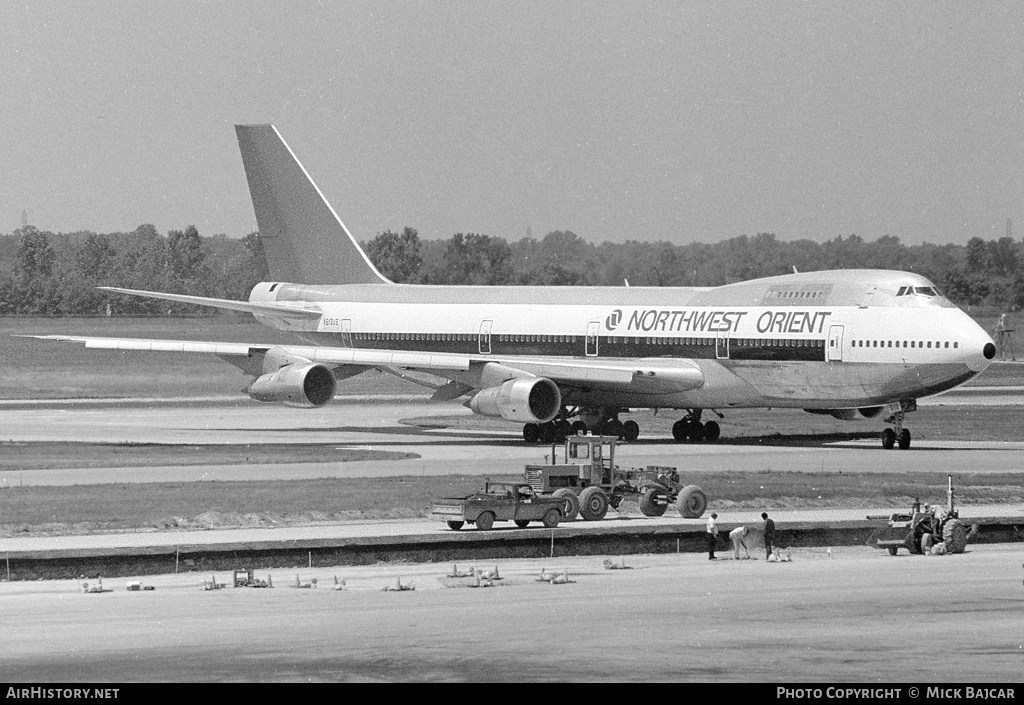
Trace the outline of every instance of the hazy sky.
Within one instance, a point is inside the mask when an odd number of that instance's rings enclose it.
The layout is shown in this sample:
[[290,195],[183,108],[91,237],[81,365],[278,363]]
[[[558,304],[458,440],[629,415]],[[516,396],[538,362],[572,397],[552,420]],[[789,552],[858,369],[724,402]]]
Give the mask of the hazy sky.
[[706,241],[770,231],[782,239],[897,236],[907,244],[1001,237],[1012,217],[1017,240],[1024,236],[1024,2],[570,2],[460,1],[316,2],[19,2],[0,0],[0,233],[14,232],[25,209],[30,223],[51,231],[123,231],[151,221],[162,232],[195,223],[203,235],[243,236],[255,226],[233,124],[273,122],[359,240],[408,225],[428,239],[473,231],[513,239],[567,228],[593,242],[632,240]]

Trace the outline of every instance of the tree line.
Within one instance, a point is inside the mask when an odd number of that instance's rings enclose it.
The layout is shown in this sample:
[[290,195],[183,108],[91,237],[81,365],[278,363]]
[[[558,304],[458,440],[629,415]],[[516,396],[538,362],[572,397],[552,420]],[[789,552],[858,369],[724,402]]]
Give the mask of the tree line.
[[[571,231],[553,231],[539,239],[528,237],[515,241],[474,233],[458,233],[446,240],[424,240],[409,226],[400,232],[385,231],[362,245],[383,275],[399,283],[496,285],[607,286],[714,286],[759,277],[831,269],[867,268],[912,271],[931,279],[954,302],[963,306],[987,305],[1013,311],[1024,307],[1024,245],[1007,236],[989,242],[974,236],[964,245],[905,245],[890,235],[869,242],[856,235],[838,236],[822,243],[809,240],[780,241],[774,234],[743,235],[713,244],[628,241],[593,245]],[[115,295],[95,289],[99,286],[112,286],[245,300],[255,283],[270,279],[258,232],[236,240],[220,234],[205,238],[192,226],[162,234],[147,223],[128,233],[50,233],[28,225],[0,238],[0,315],[140,315],[195,315],[209,310],[168,302]]]

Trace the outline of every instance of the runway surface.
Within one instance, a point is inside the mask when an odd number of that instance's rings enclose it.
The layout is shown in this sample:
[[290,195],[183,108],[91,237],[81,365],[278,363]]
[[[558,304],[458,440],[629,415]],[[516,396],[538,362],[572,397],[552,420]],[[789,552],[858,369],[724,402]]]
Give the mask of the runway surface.
[[[418,455],[413,459],[335,462],[188,465],[184,466],[10,470],[0,471],[0,486],[10,486],[220,480],[253,480],[467,474],[485,475],[520,474],[525,464],[542,462],[550,447],[524,445],[516,425],[480,432],[430,426],[429,416],[472,415],[458,403],[429,404],[407,398],[345,399],[323,409],[299,410],[222,398],[187,400],[98,401],[29,403],[0,403],[0,439],[14,442],[53,441],[123,444],[336,444],[336,448],[398,451]],[[811,446],[730,444],[727,440],[715,445],[687,445],[644,439],[620,451],[619,460],[626,465],[665,465],[711,471],[891,471],[896,463],[900,470],[934,472],[937,466],[993,473],[1024,472],[1024,442],[972,441],[945,441],[941,439],[915,439],[913,452],[884,452],[875,438]]]
[[[127,592],[128,577],[103,583],[112,593],[82,594],[79,580],[0,584],[5,613],[2,675],[7,682],[260,681],[538,681],[865,682],[935,684],[959,682],[1019,684],[1024,655],[1021,550],[1015,546],[987,545],[955,557],[895,556],[869,548],[794,550],[792,562],[709,560],[700,554],[624,556],[628,570],[605,570],[600,557],[507,561],[497,566],[502,579],[490,588],[472,589],[469,579],[448,579],[453,566],[436,564],[256,571],[256,577],[272,577],[274,589],[200,590],[204,576],[195,573],[137,578],[157,589],[151,592]],[[539,582],[541,568],[567,573],[570,584]],[[317,589],[292,589],[297,574],[303,584],[318,579]],[[414,591],[382,592],[399,580]],[[332,591],[335,577],[346,580],[346,591]],[[477,567],[492,569],[494,562],[478,561]]]

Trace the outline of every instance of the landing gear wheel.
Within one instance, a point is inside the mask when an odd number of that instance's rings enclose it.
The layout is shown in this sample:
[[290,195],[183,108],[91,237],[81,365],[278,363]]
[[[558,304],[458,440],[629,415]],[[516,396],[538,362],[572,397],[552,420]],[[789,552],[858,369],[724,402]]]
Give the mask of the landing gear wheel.
[[893,429],[889,428],[883,429],[881,440],[883,449],[889,450],[894,447],[896,439],[896,435]]
[[546,423],[539,426],[539,439],[542,444],[549,444],[557,442],[557,430],[555,424],[551,423]]
[[602,520],[608,511],[609,501],[605,491],[599,487],[592,486],[584,489],[579,498],[580,508],[580,514],[584,520],[591,521]]
[[615,418],[607,422],[602,430],[602,434],[612,436],[621,439],[623,435],[623,424]]
[[451,520],[446,522],[447,526],[451,529],[457,531],[463,527],[464,523],[463,521],[455,521]]
[[476,528],[479,530],[486,531],[492,528],[495,516],[492,512],[485,512],[478,516],[476,523]]
[[573,425],[565,419],[554,422],[559,440],[563,439],[567,436],[574,434]]
[[559,510],[555,508],[550,508],[544,515],[543,520],[543,525],[547,528],[553,528],[557,527],[561,519],[561,514]]
[[586,424],[582,421],[576,421],[571,424],[571,428],[570,435],[586,435],[588,430]]
[[686,486],[679,492],[678,505],[678,509],[681,516],[685,518],[698,518],[702,516],[707,506],[707,498],[703,491],[697,486]]
[[631,442],[636,441],[640,433],[639,425],[634,421],[630,420],[622,424],[622,437],[624,441]]
[[639,504],[640,511],[646,516],[651,517],[656,517],[664,515],[667,509],[668,503],[668,496],[664,491],[653,487],[647,489],[641,497]]
[[528,520],[515,520],[514,522],[517,527],[521,528],[525,528],[529,525],[530,521]]
[[540,425],[532,423],[528,423],[523,426],[523,437],[526,443],[533,444],[537,443],[540,439]]
[[683,442],[687,436],[688,423],[684,420],[679,420],[673,424],[672,430],[673,438],[678,442]]
[[898,446],[900,450],[905,450],[909,448],[911,444],[911,434],[909,430],[904,428],[899,435],[897,439]]
[[576,494],[571,490],[567,488],[560,488],[553,493],[553,496],[563,499],[565,503],[565,509],[563,512],[563,521],[569,522],[576,520],[579,514],[580,506],[580,501]]
[[705,437],[705,430],[704,425],[699,422],[689,424],[687,432],[687,441],[690,443],[700,443]]
[[704,426],[704,441],[710,443],[714,443],[720,438],[721,432],[719,424],[714,421],[709,421]]
[[945,545],[947,554],[959,554],[964,552],[967,544],[967,532],[966,528],[959,519],[955,518],[948,519],[943,527],[943,538]]

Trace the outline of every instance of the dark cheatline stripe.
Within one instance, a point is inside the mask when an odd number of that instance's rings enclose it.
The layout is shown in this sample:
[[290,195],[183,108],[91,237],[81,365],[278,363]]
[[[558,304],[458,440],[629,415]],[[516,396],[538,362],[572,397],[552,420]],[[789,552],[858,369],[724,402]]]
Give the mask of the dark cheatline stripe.
[[[727,356],[715,338],[647,338],[636,336],[601,336],[598,345],[598,358],[645,358],[660,357],[698,359],[721,359],[763,361],[825,361],[825,340],[794,340],[776,339],[755,341],[751,339],[730,339]],[[428,334],[368,334],[352,333],[352,347],[360,349],[414,351],[480,355],[480,343],[477,334],[433,334],[443,339],[415,339],[415,337],[426,338]],[[510,335],[491,335],[490,356],[556,356],[581,358],[594,357],[586,355],[584,336],[546,336]],[[308,336],[318,343],[337,346],[342,345],[342,335],[338,333],[319,333]]]

